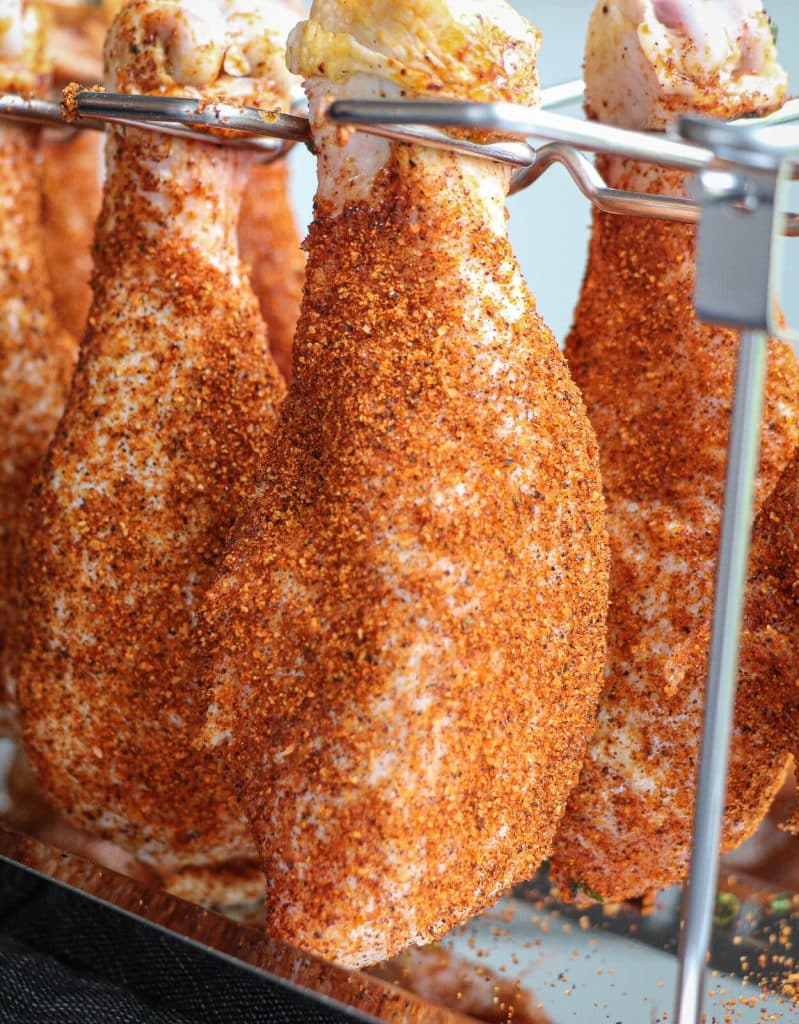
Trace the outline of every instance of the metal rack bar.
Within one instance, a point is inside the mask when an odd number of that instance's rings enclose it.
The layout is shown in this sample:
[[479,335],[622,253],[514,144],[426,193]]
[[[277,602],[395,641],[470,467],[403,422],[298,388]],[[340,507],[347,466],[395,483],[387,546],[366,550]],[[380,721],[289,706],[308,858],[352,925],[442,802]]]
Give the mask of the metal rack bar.
[[24,98],[15,94],[0,95],[0,118],[38,125],[64,127],[64,122],[59,104],[49,100]]
[[[182,138],[201,139],[207,143],[255,150],[266,162],[282,158],[293,147],[299,121],[307,135],[307,119],[285,114],[275,119],[267,133],[257,123],[251,124],[240,137],[215,135],[197,129],[201,127],[228,127],[210,116],[203,121],[190,106],[194,101],[178,100],[178,104],[189,104],[179,111],[170,101],[174,98],[131,97],[123,95],[122,100],[158,99],[157,120],[149,110],[136,117],[137,103],[132,103],[125,107],[115,102],[106,106],[97,97],[108,98],[108,94],[85,92],[78,94],[82,101],[80,113],[70,121],[65,121],[61,105],[55,101],[38,99],[26,99],[12,94],[0,96],[0,119],[9,120],[60,129],[86,129],[103,131],[107,122],[156,131]],[[253,107],[252,114],[259,113]]]
[[534,151],[534,162],[515,174],[510,185],[512,194],[532,184],[555,163],[564,166],[582,194],[598,209],[608,213],[646,216],[686,223],[698,223],[700,212],[698,205],[690,200],[677,197],[653,195],[609,188],[593,164],[573,147],[560,143],[549,143]]
[[585,86],[583,80],[572,80],[557,85],[544,88],[541,93],[541,106],[550,109],[562,106],[568,106],[583,99],[585,92]]
[[699,1024],[705,984],[706,961],[715,910],[718,879],[718,853],[720,845],[737,682],[739,646],[754,500],[754,482],[759,457],[768,342],[763,331],[750,330],[742,332],[739,350],[729,446],[716,581],[710,657],[690,872],[684,892],[678,982],[675,1012],[676,1024]]
[[267,112],[251,107],[241,107],[219,102],[208,104],[195,99],[144,95],[114,94],[84,90],[76,95],[77,110],[82,118],[98,118],[127,124],[131,118],[143,121],[183,125],[189,127],[211,128],[245,133],[251,136],[305,143],[309,136],[308,120],[304,117],[280,112]]
[[[712,158],[712,150],[652,133],[636,132],[512,104],[479,104],[448,101],[348,101],[333,103],[329,116],[357,126],[359,130],[406,143],[414,143],[499,162],[516,169],[509,188],[512,195],[524,190],[556,163],[564,166],[583,195],[601,211],[617,214],[646,216],[697,224],[700,210],[691,200],[611,189],[580,149],[623,155],[692,171],[706,167]],[[74,97],[77,125],[101,129],[105,123],[133,126],[223,145],[256,149],[264,163],[284,158],[296,142],[312,143],[307,117],[218,103],[205,105],[194,99],[107,93],[83,90]],[[63,125],[61,108],[55,102],[24,99],[0,95],[0,116],[50,125]],[[521,134],[556,140],[537,147],[520,140],[480,143],[446,134],[435,126],[492,128],[507,134]],[[544,102],[553,105],[571,102],[582,94],[582,82],[571,82],[543,91]],[[738,124],[748,126],[772,126],[799,117],[799,103],[793,102],[766,119],[741,119]],[[784,234],[799,235],[799,214],[785,217]]]
[[754,486],[759,457],[767,357],[767,334],[773,333],[780,254],[776,245],[784,187],[799,150],[799,134],[795,127],[750,125],[745,130],[696,117],[682,117],[678,128],[685,139],[712,147],[717,160],[697,176],[703,214],[698,233],[695,302],[698,317],[709,322],[742,329],[731,419],[716,579],[702,741],[694,817],[690,866],[684,893],[675,1024],[700,1024],[707,959],[718,881],[718,857],[721,840],[738,673],[739,648],[754,505]]
[[508,103],[485,103],[415,100],[347,100],[336,100],[327,112],[333,120],[358,126],[364,131],[371,131],[375,125],[387,126],[420,125],[496,131],[513,135],[567,144],[582,150],[608,154],[694,171],[706,166],[713,157],[710,150],[656,133],[640,132],[576,118],[543,109]]

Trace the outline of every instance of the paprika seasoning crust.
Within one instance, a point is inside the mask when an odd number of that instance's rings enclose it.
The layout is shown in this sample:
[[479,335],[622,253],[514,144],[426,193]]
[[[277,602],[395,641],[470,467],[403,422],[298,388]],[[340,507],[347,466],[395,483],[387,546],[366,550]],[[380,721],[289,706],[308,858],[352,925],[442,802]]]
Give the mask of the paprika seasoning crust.
[[462,57],[452,91],[463,97],[535,99],[538,33],[505,3],[429,2],[373,5],[318,2],[289,40],[289,66],[304,73],[320,173],[292,382],[257,497],[244,516],[204,606],[205,672],[213,691],[206,736],[226,763],[257,839],[267,882],[267,927],[273,935],[347,965],[381,961],[409,943],[433,940],[533,872],[547,854],[592,725],[604,653],[607,553],[597,449],[583,405],[552,334],[539,316],[507,240],[505,204],[510,172],[495,164],[340,131],[323,114],[331,97],[425,94]]
[[[611,550],[611,594],[605,686],[579,784],[572,794],[555,842],[552,870],[566,896],[619,900],[681,881],[688,870],[716,560],[738,339],[734,332],[698,323],[693,310],[696,246],[694,227],[648,219],[595,213],[587,269],[566,352],[599,441]],[[717,116],[765,112],[780,104],[786,87],[766,18],[757,2],[744,12],[721,1],[703,5],[622,1],[598,4],[591,18],[586,54],[587,107],[598,119],[654,131],[676,112],[699,111]],[[763,698],[742,689],[735,708],[739,732],[731,761],[723,846],[736,847],[756,829],[784,775],[786,759],[765,719]],[[799,372],[790,346],[771,341],[757,504],[762,506],[799,441]],[[684,197],[687,184],[683,173],[605,156],[598,166],[611,187]],[[614,81],[609,71],[615,62],[625,68]]]
[[[236,236],[240,198],[252,159],[243,152],[140,130],[114,127],[111,131],[104,199],[95,242],[94,300],[70,399],[31,504],[22,567],[23,624],[12,659],[26,750],[43,789],[70,823],[130,851],[186,896],[195,869],[198,898],[213,891],[212,870],[232,899],[264,890],[249,829],[219,759],[195,746],[207,704],[192,661],[198,608],[237,513],[253,491],[275,424],[284,386],[270,355],[264,326],[239,257]],[[279,5],[131,0],[115,19],[106,43],[107,85],[113,89],[288,104]]]
[[[64,406],[76,354],[75,340],[59,326],[54,310],[53,295],[48,282],[42,226],[41,171],[37,130],[4,121],[0,126],[0,204],[4,212],[0,226],[0,662],[13,629],[14,555],[25,497],[44,456]],[[8,4],[8,15],[0,25],[0,91],[32,96],[45,95],[49,80],[43,25],[35,6],[20,2]],[[4,685],[0,685],[0,732],[9,731],[12,714]]]

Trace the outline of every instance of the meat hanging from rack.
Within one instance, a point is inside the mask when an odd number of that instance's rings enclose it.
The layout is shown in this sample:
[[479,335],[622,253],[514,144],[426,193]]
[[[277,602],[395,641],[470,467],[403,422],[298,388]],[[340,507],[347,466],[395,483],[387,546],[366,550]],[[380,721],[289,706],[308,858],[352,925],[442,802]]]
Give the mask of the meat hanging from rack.
[[[47,280],[41,219],[41,179],[36,130],[5,122],[0,125],[0,293],[0,660],[4,654],[12,619],[12,554],[22,509],[33,475],[38,471],[66,400],[77,347],[73,338],[58,325]],[[44,29],[35,9],[19,0],[5,4],[0,25],[0,91],[43,95],[49,82],[44,53]],[[0,732],[7,731],[10,713],[4,687],[0,687]]]
[[[799,756],[799,573],[799,453],[795,453],[754,523],[746,604],[741,641],[739,685],[739,700],[745,700],[748,706],[761,708],[775,748],[793,754],[795,764]],[[751,722],[738,718],[733,740],[736,749],[745,752],[750,743]],[[799,832],[799,809],[795,807],[786,827],[792,832]]]
[[[92,244],[95,224],[102,200],[103,155],[104,139],[102,134],[90,131],[76,133],[72,138],[46,140],[43,146],[43,178],[45,250],[48,274],[54,296],[56,312],[61,323],[76,337],[82,338],[91,301]],[[65,202],[65,190],[70,198]]]
[[[599,441],[611,547],[611,598],[605,688],[579,786],[573,791],[556,839],[553,866],[556,877],[581,895],[621,899],[682,880],[688,866],[713,589],[737,341],[735,333],[701,325],[694,316],[695,234],[693,227],[596,213],[588,266],[566,351]],[[600,120],[628,127],[659,130],[678,112],[693,111],[721,117],[774,110],[785,98],[786,77],[778,62],[767,16],[753,3],[744,12],[726,3],[622,4],[602,1],[590,21],[585,68],[588,113]],[[756,829],[782,779],[787,761],[763,712],[763,698],[743,687],[736,706],[737,734],[733,750],[724,827],[724,846],[735,847]],[[763,446],[757,489],[758,506],[768,495],[799,440],[799,377],[795,358],[787,344],[770,343]],[[682,173],[603,156],[599,166],[612,186],[682,196],[686,187]]]
[[[218,878],[224,899],[264,890],[259,870],[252,867],[253,841],[217,757],[192,745],[207,706],[191,661],[198,604],[216,566],[237,511],[251,493],[275,424],[283,386],[268,349],[265,329],[236,247],[240,195],[252,160],[245,152],[135,129],[113,128],[109,138],[108,171],[95,248],[94,301],[69,402],[31,505],[21,571],[23,621],[11,658],[25,745],[44,792],[73,824],[133,852],[184,894],[205,895]],[[272,108],[288,106],[291,80],[285,67],[284,42],[296,16],[279,3],[218,0],[200,7],[167,0],[133,0],[116,16],[106,44],[107,84],[112,91],[215,97]]]
[[[250,267],[251,281],[267,324],[270,348],[280,371],[287,380],[291,377],[293,340],[301,302],[305,264],[289,194],[289,170],[285,160],[274,163],[253,165],[243,199],[238,235],[242,260]],[[299,19],[305,11],[304,5],[297,0],[293,5]]]
[[[90,277],[92,265],[91,246],[102,194],[104,136],[86,129],[69,139],[53,139],[44,144],[44,210],[45,250],[58,316],[72,334],[82,336],[91,299]],[[253,162],[243,194],[238,229],[239,246],[243,262],[250,268],[251,282],[266,323],[270,349],[283,377],[290,377],[292,343],[301,298],[305,261],[291,204],[288,165],[282,160],[272,163]],[[102,77],[101,51],[105,25],[122,4],[108,0],[100,8],[82,3],[66,6],[56,5],[51,15],[57,21],[50,39],[56,74],[63,87],[74,80],[90,86]],[[293,4],[299,18],[303,14],[302,4]],[[69,191],[69,202],[64,201],[65,184]]]
[[361,3],[318,0],[289,41],[289,67],[305,75],[320,178],[291,385],[257,499],[244,517],[205,604],[206,673],[213,686],[207,741],[218,745],[256,834],[268,883],[267,916],[271,933],[347,965],[363,965],[387,957],[410,942],[430,940],[491,903],[501,891],[531,874],[545,857],[591,730],[604,653],[607,554],[597,450],[586,412],[553,337],[537,313],[505,234],[505,204],[510,172],[499,165],[343,132],[323,117],[330,97],[421,95],[536,102],[538,32],[501,0],[481,5],[450,0]]
[[242,259],[250,267],[252,286],[259,300],[261,311],[267,324],[270,349],[281,373],[287,380],[291,377],[293,339],[300,308],[305,268],[305,261],[289,196],[289,169],[285,160],[268,164],[254,164],[244,193],[238,234]]
[[[43,220],[45,236],[45,256],[57,314],[62,324],[77,338],[82,337],[91,300],[92,243],[95,223],[100,210],[102,194],[104,135],[94,131],[79,131],[70,136],[45,137],[42,147],[43,169]],[[54,83],[59,90],[74,81],[91,84],[98,82],[102,76],[101,50],[106,29],[118,4],[106,3],[101,6],[74,3],[70,5],[54,4],[49,13],[51,27],[48,33],[48,46],[54,66]]]

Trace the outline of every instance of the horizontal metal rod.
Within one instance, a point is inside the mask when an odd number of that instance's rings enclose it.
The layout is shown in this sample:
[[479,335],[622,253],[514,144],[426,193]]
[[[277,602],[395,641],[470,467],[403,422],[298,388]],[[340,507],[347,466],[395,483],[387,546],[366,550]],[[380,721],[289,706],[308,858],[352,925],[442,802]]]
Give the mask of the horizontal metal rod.
[[[422,141],[443,147],[445,136],[430,134],[424,137],[419,127],[468,127],[565,143],[583,150],[606,153],[693,171],[703,168],[713,158],[710,150],[655,133],[637,132],[538,109],[505,103],[484,104],[449,101],[381,101],[339,100],[327,112],[335,120],[358,125],[360,129],[403,141]],[[221,129],[258,139],[310,142],[308,118],[293,114],[264,112],[254,108],[222,103],[204,104],[195,99],[106,93],[85,90],[78,93],[74,102],[80,123],[88,119],[114,123],[129,123],[164,131],[167,125],[176,125],[178,134],[189,135],[193,129]],[[54,126],[63,123],[59,104],[44,100],[27,100],[12,95],[0,97],[0,115]],[[740,125],[780,125],[799,116],[799,104],[791,100],[781,110],[765,119],[738,119]],[[557,104],[582,94],[582,82],[570,82],[543,92],[548,103]],[[501,143],[484,150],[474,146],[473,154],[503,160]],[[518,145],[507,151],[509,164],[520,167]],[[451,140],[447,147],[456,148]]]
[[[225,137],[213,135],[178,123],[164,123],[147,120],[138,120],[127,117],[117,117],[106,116],[97,121],[97,125],[112,124],[157,132],[175,137],[224,147],[245,149],[258,154],[258,162],[269,163],[280,159],[288,153],[295,144],[268,137]],[[94,120],[90,114],[78,121],[81,127]]]
[[[310,130],[305,113],[272,115],[251,107],[239,107],[219,103],[201,106],[199,101],[187,98],[134,95],[82,90],[76,97],[77,116],[76,123],[82,127],[101,130],[104,122],[134,125],[164,132],[167,124],[203,127],[220,127],[258,137],[298,142],[310,142]],[[0,117],[63,128],[65,120],[61,104],[54,100],[24,98],[14,94],[0,95]],[[579,100],[585,90],[581,80],[573,80],[542,90],[542,107],[556,107]],[[296,95],[292,102],[292,110],[302,111],[308,105],[304,96]]]
[[78,93],[75,98],[76,110],[80,116],[111,118],[137,118],[164,123],[176,123],[182,125],[221,129],[295,142],[305,142],[309,138],[308,118],[284,113],[270,113],[250,107],[238,107],[223,103],[204,104],[195,99],[93,92],[86,90]]
[[527,168],[536,158],[536,150],[525,142],[507,142],[488,144],[477,143],[466,139],[459,139],[431,127],[410,125],[374,124],[364,129],[365,133],[404,143],[416,143],[429,147],[506,164],[518,168]]
[[578,79],[547,87],[541,90],[540,104],[544,108],[551,109],[562,106],[566,106],[579,101],[585,96],[585,86],[583,81]]
[[799,120],[799,97],[787,101],[777,110],[767,115],[760,117],[742,117],[726,123],[743,128],[757,126],[773,126]]
[[[558,143],[550,143],[535,150],[534,162],[516,172],[511,179],[510,194],[516,194],[537,181],[552,166],[558,164],[565,168],[583,196],[601,211],[618,215],[644,216],[683,223],[694,224],[699,222],[701,214],[700,206],[691,200],[678,197],[627,191],[608,187],[595,166],[581,153],[573,147]],[[782,234],[791,237],[799,237],[799,214],[785,213]]]
[[0,95],[0,115],[3,119],[16,120],[29,123],[50,126],[64,127],[64,122],[59,103],[42,99],[28,99],[12,94]]
[[637,132],[591,121],[586,121],[545,110],[507,103],[477,103],[450,101],[426,101],[352,100],[336,100],[327,112],[333,120],[366,128],[376,123],[398,125],[423,125],[497,131],[508,134],[565,143],[583,149],[694,171],[705,167],[713,157],[709,150],[672,139],[660,133]]
[[686,223],[697,223],[701,214],[698,204],[683,198],[625,191],[608,187],[598,171],[588,159],[572,147],[559,143],[551,143],[536,149],[534,163],[515,174],[511,186],[512,193],[527,187],[543,175],[552,165],[559,164],[566,169],[582,194],[599,209],[609,213],[646,216]]
[[[60,129],[70,137],[78,127],[102,131],[107,123],[139,128],[224,146],[256,150],[261,162],[273,162],[285,156],[296,140],[299,125],[307,133],[307,118],[293,115],[265,116],[252,107],[245,111],[246,124],[235,128],[221,120],[232,113],[237,118],[243,115],[239,108],[206,108],[207,117],[196,111],[197,101],[168,97],[143,97],[83,91],[77,97],[78,114],[72,121],[65,121],[61,104],[51,100],[27,99],[11,94],[0,96],[0,118]],[[199,128],[218,127],[241,132],[240,136],[214,135]]]
[[[355,123],[361,131],[405,143],[414,143],[502,163],[516,169],[510,186],[513,195],[539,179],[554,163],[564,166],[583,195],[602,211],[617,214],[645,216],[694,224],[699,220],[699,208],[689,200],[609,188],[591,162],[579,150],[585,148],[645,159],[690,170],[704,166],[713,156],[706,148],[673,141],[661,134],[634,132],[510,104],[476,104],[457,102],[431,102],[337,101],[330,110],[337,119]],[[281,159],[297,141],[310,142],[308,117],[218,103],[203,105],[197,99],[105,93],[83,90],[76,95],[77,125],[95,127],[110,123],[163,132],[183,138],[256,150],[264,162]],[[451,136],[433,125],[414,123],[420,120],[439,124],[478,127],[525,134],[533,125],[539,134],[560,135],[563,139],[535,148],[527,142],[511,140],[486,144]],[[56,102],[0,95],[0,116],[50,126],[65,126],[61,109]],[[582,82],[573,82],[550,89],[549,102],[558,103],[582,94]],[[783,233],[799,236],[799,215],[787,214]],[[799,115],[799,103],[789,102],[780,124]],[[374,123],[375,116],[400,113],[401,123]],[[207,129],[223,130],[225,134],[212,134]],[[769,119],[757,119],[758,124],[770,124]]]

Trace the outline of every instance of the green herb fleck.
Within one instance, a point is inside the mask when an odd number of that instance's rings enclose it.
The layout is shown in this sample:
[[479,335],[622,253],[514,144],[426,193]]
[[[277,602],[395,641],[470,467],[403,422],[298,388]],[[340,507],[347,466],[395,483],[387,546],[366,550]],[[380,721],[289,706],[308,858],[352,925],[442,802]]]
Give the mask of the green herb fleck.
[[790,913],[792,906],[791,896],[783,894],[773,897],[770,906],[770,912],[776,916],[783,916]]
[[770,19],[770,29],[774,45],[776,46],[778,41],[779,31],[778,25],[774,21]]
[[714,922],[720,927],[728,927],[737,917],[741,908],[740,900],[732,893],[726,892],[720,892],[717,896]]
[[139,53],[139,49],[138,45],[134,44],[130,44],[130,52],[135,55]]
[[582,893],[593,901],[601,904],[605,902],[605,898],[596,890],[592,888],[586,883],[582,881],[571,882],[572,893],[574,897]]

